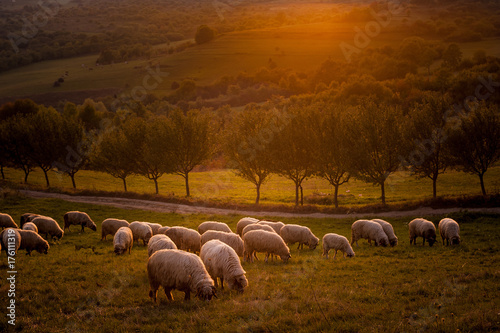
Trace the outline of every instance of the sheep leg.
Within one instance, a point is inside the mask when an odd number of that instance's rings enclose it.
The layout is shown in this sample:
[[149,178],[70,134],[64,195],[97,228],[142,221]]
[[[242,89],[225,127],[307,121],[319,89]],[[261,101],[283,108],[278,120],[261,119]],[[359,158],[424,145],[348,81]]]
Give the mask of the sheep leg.
[[223,277],[220,277],[221,285],[221,289],[224,289],[223,282]]
[[265,257],[265,261],[267,264],[268,261],[269,253],[266,253]]
[[[255,252],[257,251],[253,252],[253,255],[258,262],[259,260],[257,256],[257,252]],[[253,260],[252,261],[253,263]]]
[[153,290],[154,289],[150,289],[149,293],[149,297],[152,298],[153,302],[156,303],[157,289]]
[[425,245],[425,237],[423,237],[423,245]]
[[186,301],[190,300],[190,290],[186,290],[185,292],[185,296],[184,300]]
[[323,256],[326,256],[326,259],[328,259],[328,252],[324,247]]
[[169,301],[173,301],[173,297],[171,293],[171,289],[166,289],[164,290],[166,295],[166,296],[168,300]]
[[334,253],[334,255],[333,259],[337,258],[336,257],[337,251],[338,251],[337,248]]
[[83,234],[84,232],[84,226],[82,223],[81,228],[82,226],[81,231]]

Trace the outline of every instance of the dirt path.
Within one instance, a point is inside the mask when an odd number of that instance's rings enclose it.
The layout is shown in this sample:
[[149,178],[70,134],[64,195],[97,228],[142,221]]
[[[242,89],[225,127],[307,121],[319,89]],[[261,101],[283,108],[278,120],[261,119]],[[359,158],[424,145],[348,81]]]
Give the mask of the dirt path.
[[381,212],[374,214],[364,213],[342,214],[309,213],[305,214],[267,211],[234,210],[218,208],[204,207],[144,200],[110,197],[84,196],[74,196],[57,193],[50,193],[25,190],[19,191],[27,196],[35,198],[53,198],[60,199],[71,202],[85,203],[112,206],[117,208],[128,209],[137,209],[165,213],[192,214],[202,214],[225,215],[234,214],[259,217],[270,216],[290,218],[295,217],[322,218],[343,218],[350,217],[357,218],[374,216],[381,217],[427,216],[432,215],[440,215],[463,210],[493,213],[500,213],[500,207],[490,208],[471,208],[467,209],[461,208],[451,208],[435,209],[428,207],[422,207],[418,209],[409,211],[397,211]]

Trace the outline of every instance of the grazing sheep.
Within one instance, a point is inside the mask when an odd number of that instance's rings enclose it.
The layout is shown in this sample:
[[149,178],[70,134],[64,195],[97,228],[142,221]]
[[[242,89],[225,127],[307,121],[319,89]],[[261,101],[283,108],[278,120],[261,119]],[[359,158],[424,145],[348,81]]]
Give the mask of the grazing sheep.
[[39,234],[45,234],[46,239],[48,240],[48,235],[49,235],[53,238],[61,239],[63,237],[64,233],[63,229],[61,229],[58,223],[52,218],[45,216],[38,216],[32,220],[32,224],[33,223],[37,226]]
[[180,250],[159,250],[150,257],[147,264],[148,277],[150,286],[149,296],[156,304],[157,290],[162,286],[169,301],[173,301],[171,290],[176,289],[184,292],[185,296],[184,300],[189,300],[191,292],[195,293],[196,297],[208,301],[213,297],[216,297],[216,290],[213,281],[200,258],[197,255]]
[[115,254],[119,255],[125,253],[127,250],[129,254],[131,253],[131,249],[133,246],[133,241],[134,243],[132,230],[128,227],[120,227],[114,235],[113,242],[114,250]]
[[86,227],[94,231],[96,231],[96,225],[92,220],[87,213],[78,211],[71,211],[64,214],[64,230],[68,229],[69,232],[69,227],[72,225],[81,225],[81,232],[84,232],[84,227]]
[[157,233],[160,234],[165,234],[166,230],[167,230],[171,227],[167,226],[162,226],[164,227],[159,228]]
[[9,214],[0,213],[0,226],[2,229],[7,228],[18,228],[18,225],[17,225]]
[[129,228],[132,230],[134,243],[137,239],[137,241],[142,240],[144,247],[148,242],[149,240],[152,236],[153,235],[151,227],[146,223],[144,222],[135,221],[131,223],[130,222]]
[[283,239],[285,243],[290,245],[299,242],[298,249],[302,249],[304,244],[308,245],[310,249],[315,249],[319,243],[319,238],[314,235],[308,227],[298,225],[294,224],[287,224],[280,229],[280,234]]
[[21,241],[19,249],[26,249],[27,255],[31,255],[31,251],[35,250],[40,253],[47,254],[50,247],[48,242],[42,238],[39,234],[31,230],[18,230],[21,237]]
[[286,225],[282,222],[280,222],[263,220],[261,221],[259,221],[258,224],[263,225],[267,225],[273,228],[276,233],[279,234],[282,227]]
[[283,262],[287,262],[290,257],[291,259],[290,251],[282,238],[276,233],[263,230],[252,230],[245,234],[243,238],[244,246],[244,259],[247,261],[253,262],[254,252],[266,252],[265,262],[269,261],[268,260],[269,254],[274,254],[280,256]]
[[410,246],[412,243],[416,244],[416,237],[423,237],[423,245],[425,245],[426,238],[431,248],[436,241],[436,230],[434,225],[432,222],[422,218],[416,218],[408,224],[409,228]]
[[203,245],[207,242],[213,239],[217,239],[228,245],[233,248],[239,257],[243,257],[244,249],[244,245],[243,241],[239,235],[234,233],[230,233],[212,230],[210,230],[201,235],[201,245]]
[[176,245],[179,249],[187,251],[191,251],[194,253],[199,252],[201,247],[201,236],[196,230],[184,227],[179,226],[175,226],[168,229],[165,233]]
[[443,244],[444,246],[444,242],[446,238],[447,247],[451,242],[452,245],[456,245],[460,244],[460,238],[459,234],[460,230],[459,224],[454,220],[450,218],[444,218],[439,222],[438,227],[439,231],[442,238]]
[[38,233],[38,229],[36,225],[35,224],[31,222],[28,222],[24,224],[22,228],[24,230],[30,230],[35,232]]
[[125,220],[110,218],[108,218],[103,221],[101,225],[101,230],[102,228],[101,235],[102,237],[100,241],[105,240],[107,235],[111,235],[114,236],[117,231],[122,227],[129,227],[129,223]]
[[323,236],[322,242],[323,246],[323,254],[328,260],[328,254],[331,249],[334,249],[335,251],[333,259],[335,259],[338,250],[343,251],[343,257],[354,257],[355,254],[347,238],[344,236],[333,233],[328,233]]
[[19,231],[19,229],[11,228],[5,228],[0,234],[0,236],[1,248],[6,251],[7,255],[8,256],[12,257],[16,255],[19,248],[21,244],[21,237]]
[[42,215],[30,213],[26,213],[22,215],[20,219],[20,227],[22,228],[24,224],[25,223],[30,222],[35,218],[40,216]]
[[159,229],[162,228],[162,225],[158,223],[143,222],[149,225],[151,227],[152,231],[152,235],[155,235],[159,233]]
[[236,229],[236,233],[240,236],[242,236],[242,231],[246,225],[257,223],[260,221],[258,219],[250,217],[244,217],[238,221]]
[[177,247],[173,241],[167,236],[163,234],[158,234],[153,236],[152,236],[148,243],[148,255],[150,258],[152,254],[159,250],[166,249],[177,249]]
[[390,246],[393,247],[397,245],[398,241],[398,239],[394,232],[392,225],[388,222],[384,220],[378,219],[372,219],[372,221],[379,223],[382,227],[388,238]]
[[254,230],[263,230],[276,233],[276,232],[271,226],[263,224],[257,223],[253,224],[250,224],[244,227],[241,234],[242,238],[247,232]]
[[214,239],[205,243],[201,248],[200,253],[200,257],[210,275],[215,283],[215,287],[218,287],[217,279],[219,278],[221,283],[221,289],[224,289],[224,279],[230,289],[234,289],[242,293],[245,287],[249,284],[245,276],[246,272],[242,268],[239,258],[235,251],[228,245],[216,239]]
[[226,223],[214,221],[208,221],[201,223],[198,227],[198,231],[201,235],[205,232],[209,230],[212,230],[226,232],[233,232],[230,228]]
[[380,245],[385,247],[389,244],[389,240],[381,225],[379,223],[369,220],[356,220],[352,225],[351,229],[352,233],[351,246],[356,242],[356,245],[359,246],[357,240],[362,239],[367,239],[371,242],[373,240],[376,246]]

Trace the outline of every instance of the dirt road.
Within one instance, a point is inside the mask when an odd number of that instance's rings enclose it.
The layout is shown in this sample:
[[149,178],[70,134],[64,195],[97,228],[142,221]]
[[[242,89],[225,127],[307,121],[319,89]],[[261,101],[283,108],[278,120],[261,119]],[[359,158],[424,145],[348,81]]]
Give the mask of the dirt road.
[[[232,214],[261,217],[268,216],[283,217],[287,218],[296,217],[323,218],[343,218],[350,217],[357,218],[374,216],[381,217],[425,216],[446,214],[452,212],[464,210],[464,208],[451,208],[435,209],[428,207],[422,207],[418,209],[409,211],[398,211],[380,212],[372,214],[367,213],[341,214],[310,213],[306,214],[281,212],[265,211],[234,210],[228,209],[205,207],[143,200],[111,197],[83,196],[75,196],[57,193],[50,193],[25,190],[19,191],[27,196],[35,198],[56,198],[71,202],[85,203],[103,205],[126,209],[135,209],[166,213],[193,214],[201,214],[228,215]],[[493,208],[470,208],[466,210],[494,213],[500,213],[500,206]]]

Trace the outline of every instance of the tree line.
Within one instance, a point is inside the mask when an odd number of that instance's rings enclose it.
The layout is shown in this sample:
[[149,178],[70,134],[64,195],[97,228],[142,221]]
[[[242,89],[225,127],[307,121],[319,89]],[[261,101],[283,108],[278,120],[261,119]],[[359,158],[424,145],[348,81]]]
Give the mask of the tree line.
[[439,175],[451,168],[477,175],[483,195],[487,193],[484,184],[484,173],[500,159],[500,117],[498,105],[481,99],[469,100],[466,108],[457,109],[448,96],[429,92],[422,101],[407,108],[370,97],[362,97],[356,105],[340,103],[330,94],[295,96],[289,99],[279,99],[262,105],[250,104],[242,111],[234,111],[228,108],[216,110],[206,109],[185,111],[173,109],[160,115],[144,110],[140,114],[122,109],[110,113],[102,103],[88,101],[82,105],[67,104],[62,111],[36,104],[29,100],[21,100],[3,105],[0,109],[0,169],[4,179],[4,166],[24,170],[26,183],[31,171],[38,166],[44,173],[47,187],[50,186],[48,171],[53,170],[67,174],[76,189],[75,175],[81,168],[105,172],[123,181],[124,191],[127,191],[126,177],[135,174],[142,175],[153,181],[158,194],[158,180],[165,174],[179,174],[185,179],[186,195],[190,197],[189,174],[195,167],[215,158],[222,158],[237,175],[252,183],[256,189],[256,204],[259,203],[262,185],[275,173],[286,178],[295,184],[295,205],[303,204],[303,182],[310,177],[322,177],[334,187],[334,204],[338,207],[338,188],[353,178],[380,186],[382,204],[386,201],[385,186],[388,177],[396,171],[409,170],[414,177],[427,177],[433,181],[433,197],[437,196],[436,186]]

